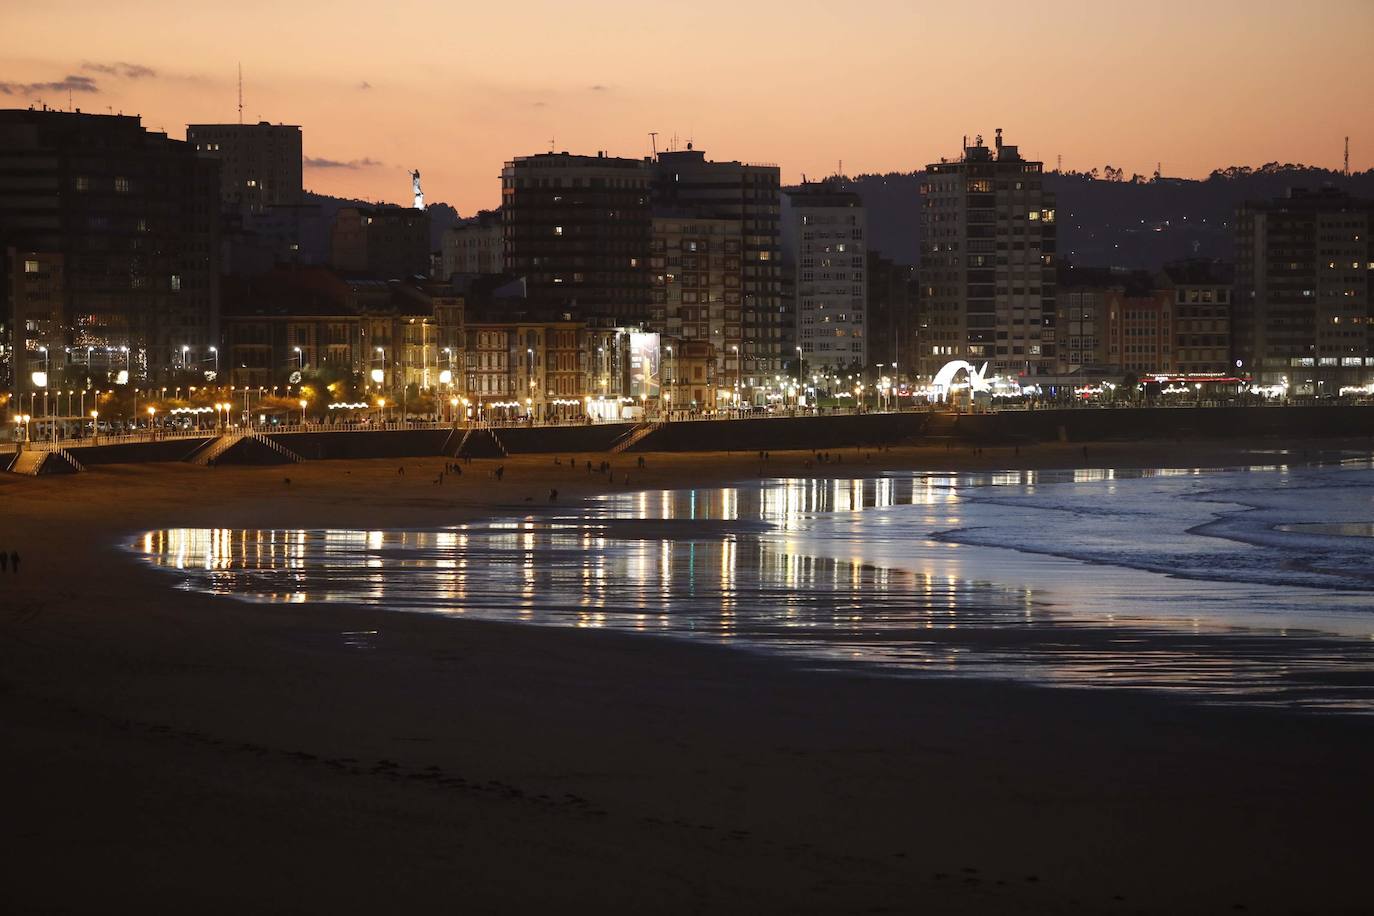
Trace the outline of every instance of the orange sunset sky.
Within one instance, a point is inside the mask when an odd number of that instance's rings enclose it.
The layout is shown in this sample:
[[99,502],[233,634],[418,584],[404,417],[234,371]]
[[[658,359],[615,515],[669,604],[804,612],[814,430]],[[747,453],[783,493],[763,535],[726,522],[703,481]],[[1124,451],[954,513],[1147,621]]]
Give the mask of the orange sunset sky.
[[499,203],[498,173],[506,158],[550,149],[638,156],[649,154],[649,131],[658,131],[660,147],[690,138],[712,158],[779,163],[786,182],[829,174],[908,170],[957,152],[961,136],[1003,130],[1026,154],[1076,170],[1111,164],[1133,172],[1199,177],[1218,167],[1280,160],[1339,168],[1344,136],[1350,136],[1352,170],[1374,163],[1374,0],[1094,2],[826,2],[527,0],[517,3],[239,0],[214,4],[189,0],[0,0],[0,107],[25,107],[35,101],[84,109],[142,114],[145,125],[181,139],[187,123],[236,120],[236,66],[244,70],[245,119],[302,124],[309,190],[398,202],[408,201],[410,167],[422,170],[427,199],[452,203],[464,214]]

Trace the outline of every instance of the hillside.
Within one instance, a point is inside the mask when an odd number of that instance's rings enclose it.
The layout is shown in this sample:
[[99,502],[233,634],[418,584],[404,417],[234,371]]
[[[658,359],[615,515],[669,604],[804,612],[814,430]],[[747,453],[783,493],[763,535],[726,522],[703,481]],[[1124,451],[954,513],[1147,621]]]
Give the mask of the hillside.
[[[1337,172],[1297,165],[1272,163],[1257,169],[1237,167],[1217,171],[1204,180],[1172,179],[1107,180],[1084,173],[1046,173],[1047,187],[1056,192],[1061,256],[1084,265],[1152,269],[1172,259],[1195,256],[1231,258],[1232,252],[1231,224],[1236,206],[1247,200],[1264,200],[1283,195],[1290,187],[1318,187],[1327,182],[1362,197],[1374,198],[1374,170],[1345,176]],[[856,176],[848,184],[862,196],[868,211],[871,244],[899,263],[915,263],[919,244],[919,172]]]

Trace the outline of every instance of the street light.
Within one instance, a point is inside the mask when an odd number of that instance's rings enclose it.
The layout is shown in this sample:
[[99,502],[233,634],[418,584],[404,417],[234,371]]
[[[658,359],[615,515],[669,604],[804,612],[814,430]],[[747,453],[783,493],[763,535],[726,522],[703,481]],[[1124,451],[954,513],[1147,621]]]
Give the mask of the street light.
[[386,360],[384,347],[376,347],[375,352],[379,355],[382,365],[380,369],[373,369],[370,374],[372,381],[380,386],[384,385],[385,377]]
[[209,350],[213,357],[214,361],[214,369],[216,380],[218,379],[219,363],[218,349],[212,345]]
[[301,422],[303,426],[306,421],[306,409],[308,403],[306,399],[303,398],[298,401],[301,411]]

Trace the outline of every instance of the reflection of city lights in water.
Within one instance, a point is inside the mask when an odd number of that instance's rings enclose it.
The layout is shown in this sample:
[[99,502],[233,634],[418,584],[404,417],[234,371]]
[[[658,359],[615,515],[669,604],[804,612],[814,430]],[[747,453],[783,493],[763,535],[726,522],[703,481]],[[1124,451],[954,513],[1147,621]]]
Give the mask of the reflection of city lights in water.
[[[151,562],[179,573],[192,588],[268,602],[348,602],[400,610],[556,625],[658,632],[801,655],[823,664],[870,663],[898,672],[1006,677],[1067,686],[1154,688],[1211,698],[1374,711],[1374,640],[1239,625],[1216,610],[1249,594],[1245,588],[1192,585],[1142,572],[1100,574],[1119,585],[1097,589],[1046,575],[1029,583],[996,567],[1008,553],[934,539],[934,532],[958,528],[981,510],[966,497],[968,485],[1035,498],[1048,484],[1097,487],[1097,495],[1114,494],[1122,472],[1090,471],[1050,475],[1021,471],[973,478],[936,475],[847,480],[775,480],[753,486],[627,494],[608,497],[584,515],[552,515],[420,531],[170,529],[145,533],[133,547]],[[1206,598],[1208,612],[1186,614],[1169,607],[1170,595]],[[1129,594],[1147,575],[1159,591],[1158,600],[1143,603]]]

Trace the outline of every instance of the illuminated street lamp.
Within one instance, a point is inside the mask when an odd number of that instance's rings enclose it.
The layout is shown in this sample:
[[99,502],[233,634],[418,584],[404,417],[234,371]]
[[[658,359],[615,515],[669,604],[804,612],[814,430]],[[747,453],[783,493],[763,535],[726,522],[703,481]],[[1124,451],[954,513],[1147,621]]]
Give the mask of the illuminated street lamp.
[[376,346],[375,351],[379,356],[382,364],[380,369],[372,369],[370,373],[370,377],[372,381],[380,386],[384,384],[386,361],[384,348]]

